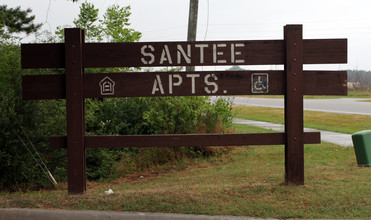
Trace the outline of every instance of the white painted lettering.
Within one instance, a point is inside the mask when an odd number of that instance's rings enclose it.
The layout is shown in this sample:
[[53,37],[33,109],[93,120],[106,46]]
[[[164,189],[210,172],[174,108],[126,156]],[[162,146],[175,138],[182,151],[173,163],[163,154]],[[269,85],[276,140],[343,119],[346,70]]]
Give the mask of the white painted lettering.
[[216,63],[226,63],[226,60],[224,60],[218,59],[218,56],[223,56],[224,53],[219,51],[218,53],[217,48],[226,47],[226,44],[213,44],[213,62]]
[[235,61],[235,49],[234,51],[235,45],[233,44],[231,44],[231,63],[234,63]]
[[151,64],[155,61],[155,57],[154,54],[144,51],[148,48],[151,52],[154,52],[154,47],[151,45],[144,45],[141,49],[141,54],[146,57],[150,57],[150,59],[148,62],[145,58],[141,58],[142,63],[145,64]]
[[181,45],[177,45],[177,63],[180,64],[181,62],[181,56],[183,56],[183,57],[186,62],[187,63],[191,63],[191,45],[187,45],[187,55]]
[[213,86],[214,88],[215,89],[211,90],[207,87],[205,87],[205,91],[209,94],[211,93],[213,94],[217,92],[218,90],[218,84],[215,82],[210,82],[209,79],[211,76],[215,81],[218,80],[217,76],[214,74],[207,74],[204,79],[205,84],[209,86]]
[[200,48],[200,62],[201,64],[204,63],[204,48],[207,48],[208,46],[208,44],[196,44],[195,46],[196,48]]
[[[235,56],[241,56],[242,52],[240,51],[235,51],[234,48],[235,46],[237,50],[237,47],[242,48],[240,47],[244,47],[244,44],[240,43],[242,44],[232,44],[231,51],[231,62],[234,63],[243,63],[245,62],[244,59],[235,59]],[[232,49],[233,47],[233,51]],[[233,62],[232,60],[233,58]]]
[[[182,77],[178,74],[170,74],[169,77],[169,94],[173,94],[173,86],[180,86],[182,83]],[[178,80],[178,82],[173,82],[173,78],[177,78]]]
[[192,92],[193,95],[195,92],[195,79],[196,77],[200,77],[200,74],[187,74],[186,76],[187,78],[191,78]]
[[216,63],[217,62],[216,49],[216,44],[213,44],[213,63]]
[[172,60],[168,46],[169,45],[164,45],[164,49],[162,51],[160,60],[160,64],[161,64],[165,63],[163,62],[166,61],[170,64],[172,64]]
[[221,43],[209,44],[205,43],[203,44],[194,44],[194,46],[190,44],[176,44],[176,50],[171,51],[169,45],[165,44],[162,49],[161,54],[159,50],[155,54],[155,47],[149,44],[141,46],[141,63],[145,65],[152,65],[156,63],[161,65],[166,64],[192,64],[192,55],[195,56],[195,54],[200,57],[196,62],[203,64],[208,61],[206,56],[212,52],[212,64],[221,64],[234,63],[241,64],[245,63],[245,56],[244,51],[245,43]]
[[164,94],[164,91],[161,80],[160,75],[156,75],[156,80],[155,78],[152,91],[152,95],[156,93],[158,91],[160,91],[161,94]]

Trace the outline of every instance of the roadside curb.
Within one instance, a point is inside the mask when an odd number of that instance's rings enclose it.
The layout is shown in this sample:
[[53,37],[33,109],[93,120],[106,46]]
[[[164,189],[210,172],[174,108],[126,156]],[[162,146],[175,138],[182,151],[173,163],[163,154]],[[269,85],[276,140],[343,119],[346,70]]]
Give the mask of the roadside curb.
[[131,212],[98,211],[88,210],[56,210],[34,209],[10,208],[8,209],[0,209],[0,220],[18,220],[22,219],[33,220],[47,220],[51,219],[56,220],[96,220],[100,219],[121,220],[258,220],[263,218],[238,217],[234,216],[217,216],[195,215],[176,214],[160,213]]

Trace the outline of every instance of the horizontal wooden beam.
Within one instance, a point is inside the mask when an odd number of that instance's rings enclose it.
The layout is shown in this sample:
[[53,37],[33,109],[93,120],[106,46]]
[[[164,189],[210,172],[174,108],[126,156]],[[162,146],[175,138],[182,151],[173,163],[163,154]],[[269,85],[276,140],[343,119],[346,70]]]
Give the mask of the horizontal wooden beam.
[[23,99],[26,100],[53,99],[66,99],[66,85],[65,74],[59,74],[57,75],[22,75],[22,87]]
[[[83,44],[83,67],[87,68],[104,67],[133,67],[156,66],[200,66],[233,65],[267,65],[284,64],[285,60],[285,44],[284,40],[250,40],[248,41],[216,41],[194,42],[151,42],[129,43],[87,43]],[[309,39],[303,41],[303,58],[304,64],[320,64],[343,63],[347,63],[347,39]],[[22,58],[22,68],[65,68],[64,55],[64,44],[21,44]]]
[[[283,95],[285,90],[285,82],[284,71],[223,71],[219,72],[194,72],[190,73],[184,72],[175,72],[171,73],[167,72],[157,73],[132,73],[110,74],[86,74],[84,80],[84,96],[87,98],[102,97],[139,97],[162,96],[198,96],[221,95],[253,95],[257,94],[274,95]],[[346,71],[339,72],[335,71],[306,71],[304,80],[305,84],[304,95],[346,95],[347,91],[347,75]],[[267,93],[254,93],[251,80],[253,74],[260,74],[263,73],[268,73],[268,89]],[[115,81],[114,93],[106,95],[101,93],[99,83],[107,77]]]
[[[85,148],[115,148],[138,147],[187,147],[210,146],[236,146],[259,145],[284,145],[286,142],[286,133],[252,133],[250,134],[185,134],[163,135],[135,135],[113,136],[85,136],[84,140]],[[315,144],[321,142],[319,132],[304,132],[304,144]],[[66,148],[66,136],[52,136],[50,139],[50,147],[55,148]]]
[[21,67],[24,68],[65,68],[65,48],[64,43],[47,43],[43,44],[21,44]]
[[[124,73],[108,73],[84,74],[84,97],[88,98],[129,97],[173,96],[198,96],[221,95],[283,95],[285,90],[285,80],[284,71],[222,71],[218,72],[146,72]],[[346,71],[304,71],[304,95],[347,95],[347,75]],[[23,90],[23,98],[27,100],[44,99],[61,99],[65,98],[65,79],[64,75],[28,75],[22,76]],[[262,73],[268,74],[268,87],[266,93],[254,93],[251,80],[253,74],[260,74]],[[102,87],[109,86],[110,82],[113,90],[109,92],[102,91]],[[107,79],[108,84],[103,86]]]

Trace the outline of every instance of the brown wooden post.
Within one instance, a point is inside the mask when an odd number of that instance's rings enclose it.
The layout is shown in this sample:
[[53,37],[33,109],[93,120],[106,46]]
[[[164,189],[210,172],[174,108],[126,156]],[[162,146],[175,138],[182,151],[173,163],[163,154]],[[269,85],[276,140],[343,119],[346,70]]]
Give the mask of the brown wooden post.
[[67,148],[68,170],[67,169],[68,177],[68,194],[83,194],[86,190],[86,163],[84,142],[85,128],[85,112],[83,92],[83,79],[84,69],[82,65],[82,46],[84,42],[84,33],[81,29],[75,28],[65,29],[65,62],[66,84],[66,97],[67,119]]
[[285,64],[286,78],[285,109],[285,125],[286,139],[287,137],[285,148],[285,179],[288,184],[304,185],[304,155],[303,132],[303,55],[302,25],[288,25],[284,27],[284,36],[286,52],[286,60]]

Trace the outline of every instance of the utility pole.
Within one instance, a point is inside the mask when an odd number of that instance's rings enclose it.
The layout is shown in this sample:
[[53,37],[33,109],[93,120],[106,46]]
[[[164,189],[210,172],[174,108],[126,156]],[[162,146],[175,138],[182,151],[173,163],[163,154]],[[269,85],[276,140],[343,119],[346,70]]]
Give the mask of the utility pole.
[[[188,31],[187,41],[196,41],[197,24],[198,8],[198,0],[190,0],[189,14]],[[187,73],[189,71],[195,71],[195,67],[193,66],[187,66],[186,69]]]

